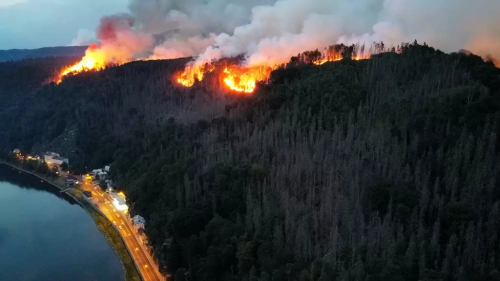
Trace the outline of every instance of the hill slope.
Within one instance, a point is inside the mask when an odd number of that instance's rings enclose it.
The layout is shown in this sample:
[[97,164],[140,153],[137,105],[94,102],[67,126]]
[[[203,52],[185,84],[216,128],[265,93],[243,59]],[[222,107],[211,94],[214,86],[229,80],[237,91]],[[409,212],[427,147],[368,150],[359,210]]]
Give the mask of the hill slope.
[[11,61],[17,61],[27,59],[39,58],[50,57],[82,57],[85,53],[87,46],[73,46],[71,47],[50,47],[35,49],[18,49],[4,50],[0,50],[0,62]]
[[401,54],[387,53],[362,62],[347,60],[316,66],[302,64],[273,72],[270,85],[261,85],[251,97],[237,97],[218,94],[217,85],[207,81],[188,89],[177,88],[172,82],[171,74],[182,67],[187,60],[138,62],[68,78],[59,85],[45,85],[20,105],[11,104],[2,113],[2,130],[9,137],[2,140],[2,147],[22,146],[26,149],[55,146],[71,131],[75,136],[73,146],[66,148],[76,169],[96,167],[112,162],[112,174],[126,192],[132,211],[142,214],[148,222],[146,231],[163,271],[173,273],[176,280],[498,280],[500,267],[499,229],[500,175],[498,133],[500,101],[500,69],[473,55],[445,54],[429,47],[413,44],[404,46]]

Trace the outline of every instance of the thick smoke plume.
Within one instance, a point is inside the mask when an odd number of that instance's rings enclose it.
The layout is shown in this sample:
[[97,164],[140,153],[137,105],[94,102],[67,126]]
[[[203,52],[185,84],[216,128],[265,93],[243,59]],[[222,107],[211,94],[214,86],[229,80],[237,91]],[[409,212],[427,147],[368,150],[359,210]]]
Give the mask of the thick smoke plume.
[[416,39],[449,52],[465,47],[475,53],[484,56],[500,57],[500,18],[495,15],[500,9],[500,1],[480,0],[472,2],[465,0],[437,0],[433,1],[395,0],[364,0],[342,1],[320,0],[281,0],[272,5],[255,7],[252,11],[251,22],[236,28],[232,34],[221,34],[215,38],[215,43],[200,56],[198,60],[208,60],[245,53],[248,57],[247,62],[251,65],[258,65],[265,62],[280,63],[300,51],[321,48],[331,43],[370,44],[375,41],[382,41],[387,45],[395,46],[403,42],[411,42]]
[[108,63],[114,62],[117,63],[121,63],[132,60],[136,58],[144,56],[143,52],[145,52],[155,44],[152,35],[142,31],[133,29],[135,18],[129,15],[116,15],[102,18],[99,26],[96,32],[96,36],[100,43],[100,48],[101,52],[106,54]]
[[259,0],[255,1],[233,0],[131,0],[129,7],[131,14],[136,20],[136,28],[154,36],[157,44],[152,51],[152,58],[161,58],[165,59],[192,56],[197,56],[214,43],[216,36],[222,33],[232,33],[235,28],[250,21],[251,9],[256,5],[271,4],[276,0]]
[[[131,0],[129,5],[130,15],[104,18],[97,34],[103,46],[116,47],[130,58],[141,56],[161,59],[194,56],[199,62],[245,54],[249,65],[276,64],[288,61],[290,57],[306,50],[319,49],[337,43],[369,45],[375,41],[383,41],[386,46],[395,46],[403,42],[423,42],[447,52],[452,52],[464,48],[484,57],[500,58],[500,17],[496,16],[500,8],[500,1],[484,0],[470,1],[466,0],[256,0]],[[108,31],[110,22],[113,36],[101,36],[104,29]]]

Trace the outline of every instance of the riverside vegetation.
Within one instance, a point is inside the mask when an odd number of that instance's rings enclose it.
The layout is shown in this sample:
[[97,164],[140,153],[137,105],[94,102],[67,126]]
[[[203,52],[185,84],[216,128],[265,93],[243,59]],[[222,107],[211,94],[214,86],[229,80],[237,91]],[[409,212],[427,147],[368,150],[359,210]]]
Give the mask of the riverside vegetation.
[[124,188],[132,213],[140,213],[148,222],[146,231],[163,272],[169,272],[176,281],[227,280],[263,281],[362,280],[376,281],[421,280],[500,280],[500,231],[499,149],[500,69],[476,56],[462,53],[446,54],[417,42],[401,45],[399,53],[383,53],[368,60],[354,61],[348,59],[317,66],[308,63],[307,56],[294,57],[287,68],[274,71],[269,84],[261,84],[252,96],[239,96],[222,94],[216,79],[206,79],[187,89],[176,87],[171,75],[182,68],[188,59],[137,62],[69,77],[59,85],[51,84],[40,86],[63,62],[62,57],[0,64],[0,89],[7,98],[0,101],[0,131],[4,132],[0,147],[39,151],[51,148],[69,156],[74,170],[81,171],[111,163],[112,177]]

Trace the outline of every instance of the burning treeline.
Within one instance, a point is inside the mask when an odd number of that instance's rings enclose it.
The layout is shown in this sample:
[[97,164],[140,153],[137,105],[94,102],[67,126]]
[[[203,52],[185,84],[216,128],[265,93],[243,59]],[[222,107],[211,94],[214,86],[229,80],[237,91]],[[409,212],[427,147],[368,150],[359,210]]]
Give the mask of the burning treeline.
[[370,48],[366,54],[364,46],[337,44],[328,47],[322,52],[318,50],[304,52],[292,57],[287,64],[247,66],[243,63],[243,65],[236,63],[231,64],[227,63],[225,59],[219,60],[218,63],[206,63],[195,61],[188,64],[184,70],[177,74],[176,81],[180,84],[186,87],[190,87],[197,81],[202,81],[206,74],[216,70],[218,66],[222,67],[222,71],[219,71],[220,79],[229,90],[240,93],[252,93],[255,89],[258,82],[266,82],[269,78],[272,70],[289,65],[308,64],[320,65],[327,62],[338,61],[344,59],[350,59],[357,60],[370,58],[371,52],[380,52],[380,47],[384,44],[376,44],[376,48]]
[[90,45],[86,52],[85,56],[77,63],[73,65],[68,66],[61,70],[54,79],[57,84],[61,83],[63,78],[68,75],[78,73],[85,71],[98,70],[104,69],[109,64],[106,59],[106,54],[102,52],[102,50],[96,45]]
[[91,44],[86,51],[85,55],[80,61],[61,70],[53,80],[59,84],[65,76],[86,71],[98,71],[112,65],[120,65],[137,59],[140,55],[142,51],[147,49],[153,45],[153,38],[149,35],[140,31],[134,30],[133,27],[135,20],[133,17],[126,15],[107,16],[101,19],[100,24],[96,31],[96,36],[99,40],[99,44]]
[[[345,59],[350,59],[357,60],[370,58],[371,54],[382,52],[384,47],[383,43],[377,43],[367,50],[362,46],[353,45],[349,46],[342,44],[333,45],[326,48],[322,51],[318,50],[304,52],[292,57],[289,62],[280,64],[250,66],[246,65],[244,58],[241,56],[234,58],[225,58],[210,62],[205,62],[194,60],[188,63],[183,70],[177,73],[174,78],[180,86],[189,87],[193,86],[195,82],[204,80],[207,74],[213,73],[217,75],[221,84],[231,92],[251,94],[255,89],[258,82],[267,82],[272,71],[278,68],[290,65],[306,64],[319,65],[329,62]],[[63,77],[70,74],[75,74],[84,71],[99,71],[112,64],[123,64],[130,60],[109,60],[106,56],[106,51],[94,45],[91,45],[82,60],[75,64],[64,68],[58,75],[55,80],[58,84],[62,81]]]
[[[392,46],[417,38],[449,52],[465,47],[484,57],[491,55],[498,58],[499,42],[495,32],[496,22],[489,21],[497,18],[493,8],[480,12],[465,7],[459,14],[448,14],[451,10],[447,8],[442,10],[439,17],[410,17],[406,16],[415,13],[415,5],[407,5],[406,0],[396,0],[373,10],[371,0],[348,1],[314,0],[259,0],[245,1],[223,0],[130,0],[130,13],[103,17],[96,31],[97,46],[90,47],[82,61],[61,71],[55,81],[60,82],[65,75],[86,70],[99,70],[113,64],[119,64],[142,59],[173,59],[193,56],[196,60],[188,64],[175,80],[179,85],[190,87],[198,80],[203,80],[206,73],[215,72],[214,64],[220,60],[225,61],[243,54],[245,58],[241,63],[227,65],[217,72],[226,87],[235,92],[252,93],[257,81],[266,81],[273,69],[298,61],[319,65],[324,63],[348,58],[355,60],[369,58],[373,50],[364,50],[361,45],[384,41]],[[323,49],[303,53],[289,61],[291,57],[300,52],[321,48],[334,43],[340,44]],[[427,5],[422,5],[421,15],[428,15]],[[478,0],[487,6],[492,4],[490,0]],[[440,40],[440,34],[448,34],[446,40]],[[359,21],[360,15],[366,15],[366,21]],[[422,18],[435,24],[423,24]],[[478,18],[488,20],[479,25]],[[449,31],[454,31],[454,37],[450,39]],[[460,27],[471,26],[470,31]],[[475,13],[477,17],[470,16]]]
[[184,57],[197,57],[196,61],[189,64],[184,72],[177,78],[180,85],[189,86],[196,80],[202,80],[204,72],[213,71],[213,67],[203,67],[207,63],[244,54],[246,59],[242,64],[222,69],[223,80],[228,87],[237,92],[252,92],[256,81],[265,80],[269,75],[269,70],[287,63],[291,56],[304,51],[323,47],[333,43],[344,43],[325,50],[309,52],[312,64],[320,64],[345,58],[358,59],[368,58],[371,52],[364,52],[358,48],[348,56],[342,55],[342,48],[351,48],[350,44],[369,44],[382,41],[394,46],[402,42],[412,41],[416,38],[448,52],[466,48],[483,57],[500,57],[500,40],[498,30],[499,23],[497,15],[500,1],[478,0],[482,5],[465,0],[458,4],[451,0],[440,0],[441,4],[434,7],[433,13],[429,13],[428,6],[421,1],[398,0],[384,1],[384,5],[374,5],[372,0],[346,1],[318,0],[251,0],[245,1],[223,0],[130,0],[129,13],[103,17],[96,31],[98,46],[90,48],[82,61],[63,70],[55,80],[59,82],[67,74],[87,70],[99,70],[111,64],[119,64],[140,59],[172,59]]

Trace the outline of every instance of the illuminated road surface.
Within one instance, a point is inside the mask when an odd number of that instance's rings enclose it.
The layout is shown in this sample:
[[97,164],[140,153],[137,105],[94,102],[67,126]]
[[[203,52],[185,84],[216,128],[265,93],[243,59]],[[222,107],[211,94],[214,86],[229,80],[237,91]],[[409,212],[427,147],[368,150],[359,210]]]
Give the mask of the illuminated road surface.
[[[105,216],[116,225],[121,235],[131,252],[132,257],[140,269],[141,273],[145,281],[154,280],[167,280],[164,276],[159,273],[157,264],[153,260],[145,246],[142,243],[136,228],[133,226],[131,221],[128,217],[128,215],[124,215],[122,211],[118,211],[114,208],[109,195],[102,191],[99,187],[95,188],[93,186],[89,181],[85,181],[81,189],[92,192],[92,202],[94,202]],[[101,201],[99,203],[95,201]]]

